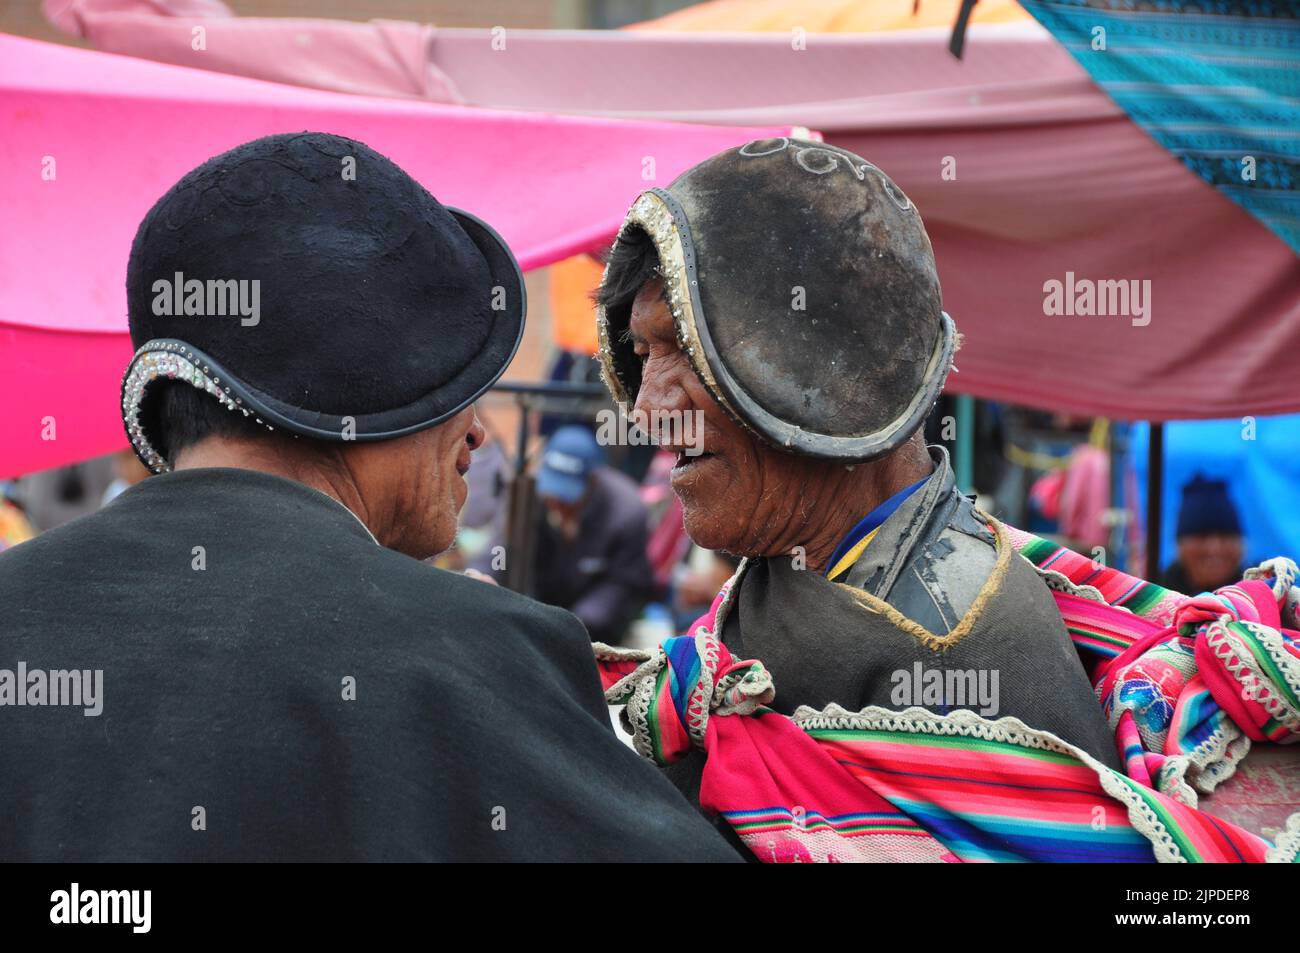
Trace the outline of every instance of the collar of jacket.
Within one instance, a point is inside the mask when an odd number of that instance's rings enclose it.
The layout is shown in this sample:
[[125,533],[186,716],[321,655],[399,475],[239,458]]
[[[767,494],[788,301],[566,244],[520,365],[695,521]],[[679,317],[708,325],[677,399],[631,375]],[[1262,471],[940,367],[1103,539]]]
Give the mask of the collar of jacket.
[[889,592],[916,552],[943,531],[947,525],[953,510],[962,499],[957,492],[946,448],[931,444],[928,449],[935,466],[933,473],[924,485],[909,496],[877,530],[870,544],[841,578],[842,582],[883,598]]
[[108,505],[127,497],[150,495],[173,490],[192,496],[210,492],[259,494],[258,493],[290,493],[312,500],[314,504],[333,511],[341,517],[344,513],[370,541],[379,546],[378,540],[360,518],[340,501],[317,489],[300,482],[261,471],[243,468],[206,467],[167,472],[153,476],[127,489]]

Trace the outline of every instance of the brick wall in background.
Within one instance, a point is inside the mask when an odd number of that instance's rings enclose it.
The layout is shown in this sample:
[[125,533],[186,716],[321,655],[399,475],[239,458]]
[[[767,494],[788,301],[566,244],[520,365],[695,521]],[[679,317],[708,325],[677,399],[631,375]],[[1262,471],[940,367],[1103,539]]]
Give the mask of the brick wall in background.
[[52,42],[59,42],[83,46],[87,45],[64,34],[48,24],[42,13],[40,0],[0,0],[0,32]]
[[[589,0],[223,0],[236,14],[242,16],[335,18],[356,20],[393,19],[427,22],[450,27],[489,27],[497,25],[520,28],[579,28],[589,25]],[[75,45],[87,45],[50,27],[42,14],[40,0],[0,0],[0,32]],[[636,20],[642,0],[631,0],[627,13]],[[602,6],[608,6],[611,0],[602,0]],[[613,0],[616,6],[626,0]]]
[[340,18],[353,20],[396,19],[431,23],[451,27],[490,27],[496,25],[521,28],[556,28],[584,26],[584,0],[223,0],[238,14],[244,16]]

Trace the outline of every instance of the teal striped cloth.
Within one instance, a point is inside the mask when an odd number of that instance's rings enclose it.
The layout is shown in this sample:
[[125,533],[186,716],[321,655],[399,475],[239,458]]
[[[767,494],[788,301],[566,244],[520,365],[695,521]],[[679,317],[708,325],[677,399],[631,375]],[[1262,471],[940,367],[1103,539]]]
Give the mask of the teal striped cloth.
[[1102,0],[1021,0],[1021,5],[1059,40],[1094,80],[1141,128],[1203,179],[1253,215],[1300,254],[1300,0]]

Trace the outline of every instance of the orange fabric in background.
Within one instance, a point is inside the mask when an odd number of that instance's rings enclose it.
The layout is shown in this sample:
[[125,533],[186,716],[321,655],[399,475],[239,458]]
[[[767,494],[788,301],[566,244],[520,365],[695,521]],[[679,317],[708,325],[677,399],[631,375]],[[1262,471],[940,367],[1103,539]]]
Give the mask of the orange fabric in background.
[[600,283],[604,266],[590,255],[582,254],[564,260],[553,265],[549,273],[554,342],[557,346],[567,350],[595,354],[598,348],[595,312],[592,296]]
[[[914,0],[711,0],[655,19],[636,24],[625,29],[706,32],[750,32],[785,31],[800,28],[810,33],[881,32],[928,27],[953,27],[962,0],[920,0],[919,10],[913,15]],[[976,24],[1020,22],[1033,19],[1013,0],[980,0],[974,8],[970,22]]]

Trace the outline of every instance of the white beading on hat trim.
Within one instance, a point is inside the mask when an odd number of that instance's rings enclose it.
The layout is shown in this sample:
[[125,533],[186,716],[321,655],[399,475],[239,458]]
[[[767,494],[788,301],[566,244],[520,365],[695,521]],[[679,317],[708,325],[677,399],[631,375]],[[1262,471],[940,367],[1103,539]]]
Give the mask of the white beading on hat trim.
[[207,364],[202,363],[202,357],[181,343],[151,339],[137,351],[128,367],[122,386],[122,418],[137,456],[155,474],[169,472],[171,467],[146,436],[140,418],[143,399],[149,384],[160,378],[183,381],[200,390],[209,393],[230,411],[241,411],[244,417],[250,417],[270,431],[276,428],[261,419],[237,397],[231,397],[229,386],[224,386]]

